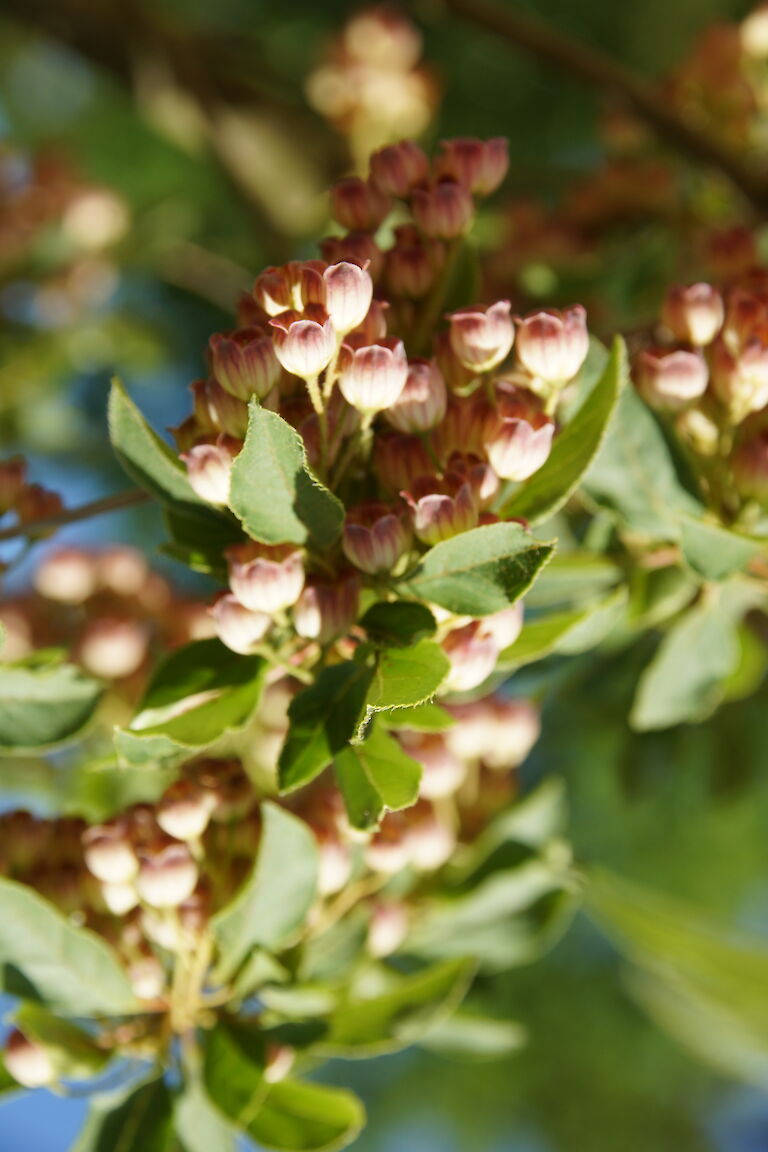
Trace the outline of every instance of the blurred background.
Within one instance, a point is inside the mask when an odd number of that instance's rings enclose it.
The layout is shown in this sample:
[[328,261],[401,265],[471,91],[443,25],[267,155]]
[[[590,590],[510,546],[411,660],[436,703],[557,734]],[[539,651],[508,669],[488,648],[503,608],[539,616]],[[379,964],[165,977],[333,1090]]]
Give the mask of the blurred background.
[[[0,0],[0,429],[3,456],[22,451],[30,461],[30,477],[76,505],[127,486],[110,453],[104,420],[108,380],[117,371],[156,428],[177,424],[189,412],[188,384],[204,370],[202,353],[211,331],[229,327],[237,298],[264,265],[313,256],[329,225],[325,188],[365,163],[368,151],[394,138],[504,135],[510,139],[511,175],[478,224],[479,243],[492,289],[515,303],[584,301],[600,334],[646,324],[668,279],[724,258],[722,236],[742,226],[747,211],[726,181],[657,148],[645,132],[592,88],[430,1],[409,7],[407,19],[352,18],[358,7],[338,0],[290,0],[282,5],[251,0]],[[705,1065],[650,1021],[626,990],[624,964],[595,929],[580,919],[544,961],[488,981],[482,989],[489,1011],[518,1020],[528,1039],[518,1055],[498,1062],[464,1065],[421,1051],[328,1071],[361,1093],[369,1110],[370,1125],[354,1147],[366,1152],[761,1152],[768,1147],[768,1096]],[[565,779],[576,859],[603,864],[694,904],[716,922],[768,933],[768,755],[765,738],[766,694],[732,700],[707,724],[646,736],[630,735],[625,719],[644,652],[632,650],[588,660],[522,686],[544,698],[543,736],[524,770],[524,784],[555,774]],[[513,6],[548,19],[563,35],[597,47],[653,80],[726,146],[759,159],[766,137],[758,82],[746,93],[732,47],[750,4],[731,0],[662,0],[606,5],[603,0],[542,0]],[[5,1104],[0,1112],[0,1152],[65,1152],[74,1138],[87,1105],[39,1091]],[[154,509],[143,506],[66,528],[56,543],[134,542],[191,595],[206,584],[155,551],[164,535]],[[7,547],[6,600],[21,597],[45,543],[22,555],[15,543]],[[28,784],[6,769],[1,784],[16,803]]]

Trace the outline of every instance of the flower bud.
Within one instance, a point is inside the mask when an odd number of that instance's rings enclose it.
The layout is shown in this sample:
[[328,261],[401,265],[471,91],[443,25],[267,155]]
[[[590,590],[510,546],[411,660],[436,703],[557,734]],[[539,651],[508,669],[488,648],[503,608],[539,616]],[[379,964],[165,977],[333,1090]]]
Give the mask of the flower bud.
[[379,830],[372,836],[365,848],[365,861],[369,868],[374,872],[386,875],[393,875],[405,869],[410,861],[410,853],[406,837],[407,833],[406,817],[401,813],[388,813],[381,822]]
[[440,689],[440,693],[461,692],[470,691],[486,681],[494,671],[499,653],[498,645],[490,633],[481,629],[479,622],[473,622],[460,628],[452,630],[443,641],[442,647],[450,662],[450,670]]
[[387,338],[379,343],[352,350],[347,346],[343,346],[340,361],[339,387],[346,401],[359,411],[368,414],[375,413],[393,405],[404,388],[408,371],[408,365],[402,341]]
[[336,351],[336,338],[331,321],[323,309],[316,305],[309,305],[304,314],[293,311],[286,311],[273,318],[270,323],[274,330],[275,354],[286,371],[305,380],[314,380],[329,364]]
[[669,289],[663,306],[662,317],[663,322],[671,331],[676,340],[699,347],[704,347],[713,341],[722,327],[724,316],[724,308],[722,296],[717,289],[706,283],[696,283],[689,286],[675,285]]
[[550,310],[535,312],[518,321],[517,342],[517,354],[520,361],[531,374],[550,384],[561,384],[575,377],[585,361],[589,348],[589,338],[586,326],[586,312],[582,306],[576,305],[563,311]]
[[[499,490],[499,480],[491,466],[483,460],[471,453],[453,452],[448,460],[444,478],[457,483],[466,481],[470,486],[478,507],[482,511],[487,510],[493,502]],[[486,519],[485,522],[494,522]]]
[[474,206],[471,194],[455,180],[442,180],[428,188],[416,188],[412,196],[412,209],[414,220],[425,235],[438,239],[453,239],[462,235],[471,221],[474,213]]
[[366,315],[363,320],[354,330],[352,334],[355,338],[359,338],[360,346],[372,344],[385,338],[387,333],[387,322],[386,315],[389,304],[383,301],[373,299]]
[[7,1037],[3,1054],[5,1066],[15,1080],[24,1087],[32,1089],[51,1084],[57,1080],[57,1073],[50,1055],[43,1046],[27,1037],[19,1030],[14,1027]]
[[25,486],[26,468],[26,460],[19,455],[0,461],[0,515],[4,514],[16,506],[17,501]]
[[732,472],[737,489],[742,496],[756,500],[762,504],[768,504],[768,430],[764,430],[744,440],[736,447],[731,458]]
[[139,869],[136,884],[141,899],[154,908],[166,908],[177,907],[190,897],[198,881],[198,871],[197,866],[186,844],[178,843],[171,843],[153,850],[145,850],[140,854]]
[[408,503],[412,512],[414,533],[423,543],[432,546],[477,526],[479,514],[479,504],[470,482],[459,474],[453,473],[440,478],[434,477],[421,477],[412,486],[410,491],[404,490],[401,494]]
[[280,365],[276,357],[272,340],[260,330],[252,328],[243,328],[227,334],[217,333],[210,337],[209,344],[212,369],[215,379],[230,394],[243,401],[248,401],[252,395],[264,399],[280,378]]
[[304,571],[302,553],[293,544],[267,545],[250,542],[229,548],[226,553],[229,570],[229,578],[231,590],[240,603],[253,612],[272,614],[282,611],[295,603],[304,585]]
[[250,655],[257,649],[272,624],[272,617],[266,613],[248,610],[234,595],[225,594],[217,598],[209,610],[214,622],[216,634],[223,644],[233,651],[243,655]]
[[423,150],[414,141],[404,140],[399,143],[385,147],[373,153],[370,158],[370,178],[372,183],[385,194],[399,198],[406,198],[413,188],[427,179],[429,172],[429,161]]
[[703,456],[713,456],[719,451],[720,430],[716,421],[709,412],[699,408],[695,407],[683,410],[677,416],[675,423],[676,432],[685,443],[696,453]]
[[510,315],[510,301],[502,300],[485,309],[463,309],[449,315],[451,347],[461,363],[476,374],[489,371],[503,362],[510,352],[514,339],[514,328]]
[[119,596],[129,597],[140,596],[144,589],[150,576],[150,571],[146,556],[136,548],[117,545],[107,549],[99,555],[97,563],[99,581],[103,588]]
[[63,548],[47,554],[36,570],[34,580],[37,592],[48,599],[62,603],[75,605],[82,604],[94,594],[97,584],[97,572],[95,558],[82,550],[72,548]]
[[213,430],[242,441],[246,434],[248,423],[248,405],[230,393],[214,380],[209,380],[192,385],[196,402],[196,410],[201,409]]
[[128,978],[134,993],[138,999],[145,1001],[155,1001],[165,992],[166,982],[165,973],[162,963],[154,954],[148,954],[135,961],[128,967]]
[[95,825],[85,830],[82,836],[83,855],[86,866],[91,873],[104,884],[123,885],[131,883],[137,874],[138,862],[126,824],[121,819],[100,825]]
[[554,432],[554,423],[527,400],[521,391],[501,395],[498,408],[489,421],[485,442],[485,449],[495,473],[503,479],[520,482],[530,477],[544,464],[550,454]]
[[366,270],[353,263],[342,261],[327,268],[323,274],[326,293],[326,308],[335,332],[343,336],[355,329],[365,320],[371,304],[373,289],[371,277]]
[[102,882],[101,891],[101,897],[106,908],[112,915],[120,917],[124,916],[138,905],[139,901],[137,891],[132,883],[108,883]]
[[370,182],[356,177],[343,179],[331,187],[331,215],[340,225],[350,232],[375,233],[388,214],[392,206],[390,197],[378,187]]
[[503,181],[509,166],[507,140],[501,136],[483,141],[472,138],[457,138],[441,142],[441,153],[435,161],[436,174],[440,177],[448,177],[457,181],[474,194],[486,196],[495,191]]
[[349,845],[332,832],[316,834],[319,861],[318,884],[318,891],[321,896],[331,896],[341,891],[347,884],[351,875],[353,862]]
[[408,913],[405,905],[391,901],[375,903],[368,925],[367,950],[374,958],[384,958],[395,952],[404,940],[408,929]]
[[633,378],[640,394],[653,407],[669,411],[676,411],[698,399],[706,391],[708,380],[708,371],[706,362],[700,352],[679,350],[669,352],[653,350],[644,350],[637,355],[633,363]]
[[241,446],[239,441],[221,435],[215,443],[198,443],[180,456],[187,468],[189,483],[193,490],[200,498],[208,503],[219,506],[226,506],[230,496],[230,489],[232,464]]
[[433,257],[425,245],[420,242],[406,244],[397,243],[386,253],[386,282],[390,292],[394,296],[417,300],[425,296],[434,284],[436,271]]
[[442,375],[435,362],[417,358],[409,363],[405,386],[393,405],[386,409],[385,415],[389,423],[399,431],[405,433],[420,433],[430,430],[441,422],[445,415],[447,404],[447,397],[445,385]]
[[321,242],[320,248],[324,258],[331,265],[344,261],[352,263],[362,268],[367,268],[374,283],[378,280],[384,265],[384,254],[369,234],[364,232],[354,232],[342,237],[328,237]]
[[370,575],[393,572],[397,563],[407,550],[410,543],[410,533],[400,510],[392,510],[386,504],[372,503],[348,510],[343,533],[343,550],[348,560],[357,568]]
[[726,409],[732,424],[740,423],[749,413],[758,411],[768,405],[768,345],[754,338],[748,342],[743,349],[736,354],[732,354],[722,342],[715,343],[712,360],[712,386],[713,392]]
[[[15,507],[20,523],[24,525],[29,525],[36,520],[45,520],[55,517],[63,511],[63,501],[59,495],[37,484],[24,486],[16,498]],[[49,534],[51,530],[41,530],[34,532],[28,530],[28,534],[41,538]]]
[[452,829],[444,820],[439,818],[431,805],[426,805],[423,811],[417,807],[418,816],[409,827],[407,835],[407,844],[412,866],[419,871],[429,872],[437,870],[449,860],[456,846],[456,837]]
[[188,779],[179,779],[170,785],[157,804],[155,811],[157,823],[162,830],[175,839],[183,841],[198,840],[207,826],[216,802],[211,793]]
[[483,634],[491,637],[499,650],[502,651],[511,646],[519,636],[523,626],[523,605],[519,601],[513,605],[496,613],[487,616],[481,619],[478,624],[478,630]]
[[467,772],[467,764],[456,755],[448,745],[442,734],[424,733],[404,733],[400,739],[407,754],[422,764],[422,776],[418,795],[425,799],[434,800],[453,795],[465,780]]
[[129,618],[103,617],[87,621],[77,646],[77,656],[83,667],[97,677],[107,680],[118,680],[127,678],[139,670],[149,654],[150,640],[147,622]]
[[323,581],[315,578],[308,582],[294,609],[294,623],[298,635],[324,645],[346,634],[356,621],[358,616],[360,584],[358,574],[350,574],[331,581]]

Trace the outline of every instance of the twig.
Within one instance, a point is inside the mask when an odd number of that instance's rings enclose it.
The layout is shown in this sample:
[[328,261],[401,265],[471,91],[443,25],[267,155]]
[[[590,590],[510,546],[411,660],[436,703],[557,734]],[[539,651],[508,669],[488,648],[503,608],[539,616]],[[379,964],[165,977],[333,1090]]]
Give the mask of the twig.
[[591,84],[608,92],[630,107],[662,137],[694,159],[725,174],[762,216],[768,214],[768,183],[762,174],[744,163],[740,156],[685,120],[644,77],[637,75],[597,49],[566,36],[549,24],[509,7],[502,8],[487,0],[444,0],[446,7],[455,14],[484,28],[505,40],[561,67]]
[[132,489],[108,496],[71,509],[66,509],[55,516],[22,522],[0,531],[0,542],[24,536],[31,536],[46,532],[68,524],[77,522],[110,512],[142,503],[150,498],[147,493],[138,489]]

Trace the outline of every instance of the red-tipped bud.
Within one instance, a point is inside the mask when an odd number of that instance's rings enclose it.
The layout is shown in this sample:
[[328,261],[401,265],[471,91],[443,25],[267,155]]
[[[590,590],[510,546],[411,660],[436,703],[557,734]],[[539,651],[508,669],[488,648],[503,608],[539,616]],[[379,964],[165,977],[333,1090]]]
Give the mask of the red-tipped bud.
[[202,836],[215,806],[215,801],[210,791],[187,779],[179,779],[170,785],[157,804],[155,812],[157,822],[162,830],[175,839],[184,841],[195,840]]
[[323,274],[326,294],[326,308],[335,332],[343,336],[355,329],[363,322],[368,314],[372,299],[373,285],[369,272],[353,263],[342,261],[327,268]]
[[487,196],[496,190],[503,181],[509,166],[507,140],[501,136],[484,141],[473,138],[457,138],[441,142],[441,154],[436,158],[435,165],[436,174],[440,177],[449,177],[459,182],[473,194]]
[[400,738],[406,752],[423,766],[419,794],[423,799],[434,800],[453,795],[465,780],[467,772],[467,765],[448,745],[444,736],[440,734],[404,733]]
[[555,424],[542,413],[533,402],[528,400],[521,391],[516,390],[506,395],[502,394],[497,411],[490,417],[485,442],[486,452],[496,474],[503,479],[518,481],[526,480],[545,463],[551,450]]
[[451,707],[456,722],[446,734],[448,744],[458,757],[469,760],[481,760],[490,768],[504,770],[515,768],[525,760],[539,735],[540,723],[538,710],[527,700],[503,700],[490,696],[484,700]]
[[98,573],[100,582],[103,587],[119,596],[139,596],[144,590],[151,573],[146,557],[137,549],[120,545],[110,547],[98,557]]
[[147,623],[137,619],[114,617],[101,617],[87,622],[79,639],[77,650],[78,661],[92,674],[105,680],[120,680],[132,675],[142,666],[149,653],[150,636]]
[[499,648],[492,636],[486,631],[482,630],[479,622],[474,622],[450,632],[441,645],[450,662],[450,670],[441,687],[441,693],[470,691],[483,683],[494,671],[499,653]]
[[386,410],[386,418],[391,425],[402,433],[418,433],[430,430],[441,422],[445,415],[447,404],[447,397],[445,385],[442,375],[435,362],[422,359],[410,361],[405,385],[396,402]]
[[106,884],[128,884],[135,878],[138,868],[138,862],[127,826],[123,821],[118,820],[102,825],[95,825],[85,831],[82,836],[83,854],[87,868],[96,878]]
[[[63,509],[63,501],[58,494],[39,485],[33,484],[23,487],[16,500],[15,507],[19,520],[23,524],[30,524],[35,521],[48,519],[59,515]],[[41,530],[34,533],[28,533],[40,537],[50,534],[45,530]]]
[[422,440],[416,436],[394,435],[377,435],[374,446],[374,467],[383,489],[390,494],[398,494],[404,489],[411,489],[418,478],[430,474],[433,466]]
[[323,645],[345,635],[358,618],[360,585],[358,574],[350,574],[328,582],[317,579],[308,582],[294,610],[294,622],[297,633],[304,638],[314,640]]
[[172,843],[156,849],[143,851],[140,856],[139,869],[136,883],[139,894],[143,901],[154,908],[170,908],[179,906],[192,895],[198,880],[198,871],[197,866],[187,846],[182,843]]
[[768,405],[768,345],[757,339],[752,339],[737,354],[732,354],[721,341],[714,346],[712,362],[712,387],[715,394],[726,409],[732,423],[740,423],[749,413],[758,411]]
[[78,549],[72,548],[62,548],[48,554],[44,557],[35,574],[34,580],[36,589],[42,596],[58,602],[70,604],[82,604],[95,592],[97,585],[97,570],[94,557]]
[[511,319],[509,301],[502,300],[485,309],[464,309],[450,314],[450,333],[451,347],[462,365],[475,373],[487,372],[501,364],[509,354],[514,340],[514,327]]
[[251,542],[241,545],[237,545],[227,550],[230,586],[237,599],[250,611],[273,614],[293,605],[301,593],[304,583],[304,569],[301,551],[290,545],[266,545]]
[[708,370],[706,362],[700,352],[680,350],[670,351],[649,349],[641,352],[635,357],[633,364],[633,378],[639,392],[652,407],[670,411],[676,411],[695,401],[705,392],[708,382]]
[[166,985],[166,979],[164,967],[158,958],[153,954],[149,954],[133,962],[128,969],[128,978],[134,993],[138,999],[151,1002],[157,1000],[164,992]]
[[336,350],[336,338],[330,318],[317,306],[309,306],[304,314],[288,311],[273,318],[270,323],[274,329],[275,352],[278,359],[286,371],[305,380],[314,380],[328,365]]
[[764,430],[757,435],[743,441],[736,448],[731,459],[732,472],[738,490],[743,496],[754,499],[763,504],[768,504],[768,430]]
[[354,232],[342,237],[328,237],[321,242],[320,248],[324,258],[330,265],[344,261],[352,263],[362,268],[367,268],[373,281],[377,282],[384,265],[384,254],[374,241],[370,234],[363,232]]
[[389,902],[379,902],[374,906],[368,925],[367,947],[370,954],[377,958],[382,958],[390,955],[396,951],[405,938],[408,927],[408,913],[404,904]]
[[517,354],[520,361],[531,374],[550,384],[561,384],[575,377],[585,361],[589,348],[589,339],[586,323],[586,311],[582,306],[576,305],[563,311],[543,311],[532,313],[518,321],[517,342]]
[[254,612],[245,607],[234,595],[226,594],[217,599],[210,609],[210,614],[213,619],[216,633],[221,641],[231,650],[243,655],[252,654],[266,634],[272,623],[272,617],[262,612]]
[[258,329],[245,328],[226,334],[216,333],[209,339],[209,345],[212,369],[217,382],[230,394],[245,402],[254,395],[261,399],[265,398],[280,378],[280,365],[276,357],[272,340]]
[[57,1072],[51,1057],[43,1046],[27,1037],[19,1030],[14,1028],[7,1037],[3,1054],[5,1066],[15,1080],[24,1087],[32,1089],[51,1084],[57,1080]]
[[435,358],[449,390],[454,391],[461,390],[471,383],[477,373],[464,366],[456,355],[451,344],[450,330],[446,329],[438,332],[434,342],[434,350]]
[[421,477],[412,486],[411,490],[402,492],[412,511],[414,533],[422,542],[431,546],[475,527],[479,516],[479,504],[471,483],[460,474],[450,473],[441,479],[436,477]]
[[340,359],[339,386],[342,394],[349,404],[362,413],[374,413],[389,407],[395,403],[405,386],[408,370],[408,365],[402,341],[388,338],[379,343],[354,349],[344,345]]
[[137,891],[132,883],[125,883],[115,884],[102,882],[100,895],[105,906],[112,915],[122,917],[138,906],[139,901]]
[[387,310],[389,306],[387,302],[372,299],[368,312],[363,320],[352,333],[356,341],[359,340],[361,346],[371,344],[384,339],[387,333]]
[[378,187],[368,181],[353,177],[342,180],[333,185],[330,192],[331,202],[331,215],[341,226],[352,232],[373,233],[377,230],[388,214],[392,206],[390,197]]
[[464,186],[453,180],[442,180],[427,188],[416,188],[412,195],[412,210],[415,221],[424,234],[435,239],[455,239],[465,232],[473,217],[474,207],[472,197]]
[[17,501],[24,488],[26,473],[26,460],[21,456],[15,456],[0,462],[0,516],[16,506]]
[[722,296],[716,288],[706,283],[696,283],[688,286],[674,285],[669,289],[663,306],[662,317],[663,322],[671,331],[676,340],[699,347],[704,347],[713,341],[722,327],[724,316],[724,306]]
[[416,817],[410,825],[406,836],[411,865],[418,871],[431,872],[440,868],[449,860],[456,846],[456,838],[455,833],[444,817],[440,818],[431,804],[423,802],[424,807],[416,806]]
[[408,549],[410,542],[410,531],[404,520],[406,509],[391,510],[386,504],[372,503],[349,510],[346,517],[343,535],[343,550],[349,561],[360,570],[371,575],[392,572],[399,560]]
[[318,891],[321,896],[331,896],[341,891],[349,881],[353,865],[352,855],[349,845],[340,839],[332,829],[325,833],[316,833],[319,860]]
[[275,316],[289,310],[301,310],[312,304],[324,304],[324,291],[322,277],[324,266],[323,261],[294,261],[280,267],[268,267],[255,281],[253,295],[258,304],[268,316]]
[[418,185],[427,179],[429,172],[429,161],[423,150],[413,141],[404,140],[399,143],[385,147],[373,153],[370,158],[371,181],[379,189],[386,194],[400,198],[405,198]]
[[507,608],[485,617],[479,621],[479,631],[484,635],[490,636],[500,651],[510,647],[520,635],[523,623],[523,604],[519,602]]
[[244,439],[248,424],[248,407],[246,403],[225,390],[220,384],[213,380],[199,381],[192,386],[195,399],[195,414],[202,413],[212,430],[219,432],[241,441]]
[[195,445],[180,457],[186,465],[190,486],[201,499],[213,505],[225,506],[229,501],[232,464],[241,447],[239,441],[222,436],[214,443],[202,443]]
[[420,299],[428,293],[434,284],[436,270],[433,255],[422,242],[406,244],[396,243],[386,254],[386,282],[390,292],[393,296],[411,299]]

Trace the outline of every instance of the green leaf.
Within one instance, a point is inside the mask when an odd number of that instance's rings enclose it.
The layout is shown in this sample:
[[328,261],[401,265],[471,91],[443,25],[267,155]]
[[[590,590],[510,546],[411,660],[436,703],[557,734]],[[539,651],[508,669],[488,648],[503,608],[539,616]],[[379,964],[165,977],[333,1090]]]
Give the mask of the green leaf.
[[432,640],[422,640],[409,647],[386,649],[379,654],[366,702],[367,706],[377,711],[411,707],[424,703],[434,696],[450,669],[450,662],[440,646]]
[[289,731],[279,759],[279,775],[281,792],[290,792],[316,777],[350,741],[358,728],[372,676],[372,669],[351,660],[321,670],[315,683],[294,697],[289,707]]
[[499,514],[504,518],[521,518],[535,524],[554,514],[568,499],[575,490],[595,457],[603,441],[621,389],[627,375],[626,350],[623,339],[616,337],[609,358],[600,378],[581,407],[555,438],[550,456],[542,467],[511,496]]
[[683,515],[680,520],[681,546],[686,559],[691,568],[706,580],[721,581],[735,573],[744,571],[752,559],[768,548],[768,540],[757,540],[708,521]]
[[515,1022],[498,1020],[466,1011],[460,1010],[443,1021],[420,1042],[420,1046],[453,1059],[494,1060],[510,1056],[520,1051],[528,1041],[525,1028]]
[[440,732],[451,728],[455,723],[454,717],[441,706],[433,702],[427,702],[409,708],[380,713],[377,718],[378,725],[397,730],[404,730],[424,732]]
[[8,1094],[25,1090],[10,1073],[7,1068],[1,1053],[0,1056],[0,1104],[4,1101],[1,1099]]
[[607,558],[591,552],[564,552],[554,555],[539,576],[526,598],[526,606],[548,608],[570,604],[585,600],[591,600],[617,585],[623,578],[622,570]]
[[[317,1045],[323,1053],[333,1056],[364,1057],[398,1050],[419,1040],[457,1008],[467,992],[475,972],[474,961],[462,958],[436,964],[409,975],[393,978],[393,987],[382,994],[369,997],[349,996],[333,1013],[329,1022],[329,1034]],[[471,951],[471,940],[465,942]]]
[[171,653],[156,671],[129,728],[116,733],[116,746],[123,759],[131,764],[163,759],[186,750],[209,747],[227,733],[242,727],[252,714],[260,697],[267,668],[265,660],[258,656],[243,656],[233,652],[216,638],[191,643]]
[[14,1023],[28,1038],[37,1042],[48,1053],[58,1078],[86,1079],[94,1076],[102,1070],[112,1055],[98,1046],[93,1037],[68,1021],[55,1016],[39,1004],[29,1001],[21,1004],[14,1016]]
[[735,625],[730,617],[717,602],[702,601],[675,622],[665,635],[653,659],[640,678],[630,718],[631,726],[639,731],[661,729],[680,723],[702,720],[715,709],[725,690],[727,681],[738,663],[740,651]]
[[477,528],[437,544],[423,556],[418,566],[404,581],[404,591],[459,615],[484,616],[506,609],[526,592],[553,553],[553,544],[535,541],[520,524],[498,523]]
[[585,478],[585,488],[599,504],[614,510],[626,527],[634,533],[652,539],[676,541],[680,537],[679,513],[697,514],[701,507],[682,485],[663,434],[653,414],[630,386],[621,393],[608,434]]
[[422,772],[421,764],[405,753],[399,743],[384,730],[375,725],[369,737],[357,746],[347,746],[334,758],[334,766],[339,787],[345,802],[348,818],[353,827],[364,830],[375,827],[384,809],[399,810],[416,803]]
[[0,664],[0,748],[20,752],[39,750],[74,738],[91,718],[101,698],[103,690],[100,684],[73,665],[55,660],[40,662],[33,658],[10,664]]
[[50,904],[24,885],[0,877],[0,985],[7,993],[40,1000],[52,1011],[73,1016],[120,1015],[137,1011],[137,1004],[124,971],[116,956],[103,940],[86,929],[76,928]]
[[237,1136],[235,1130],[216,1108],[206,1095],[203,1085],[194,1079],[185,1084],[183,1092],[176,1102],[174,1113],[174,1124],[175,1132],[183,1147],[184,1152],[236,1152],[237,1144]]
[[317,845],[309,827],[295,816],[267,801],[262,805],[263,829],[254,868],[233,901],[214,916],[210,924],[219,949],[219,979],[227,979],[257,945],[273,950],[291,937],[302,925],[316,895],[318,863]]
[[542,659],[554,653],[571,653],[581,651],[600,642],[615,620],[615,607],[624,605],[627,593],[621,588],[604,600],[569,610],[540,616],[526,622],[517,640],[502,653],[499,659],[499,666],[506,668],[516,668]]
[[71,1152],[174,1152],[177,1146],[173,1129],[172,1099],[164,1081],[158,1078],[141,1085],[115,1105],[114,1097],[103,1097],[94,1102],[85,1127]]
[[330,1152],[345,1147],[355,1139],[365,1123],[365,1113],[361,1102],[349,1092],[331,1087],[288,1080],[269,1085],[264,1078],[264,1043],[259,1034],[240,1026],[222,1022],[207,1035],[204,1058],[205,1082],[210,1098],[226,1117],[260,1146],[280,1152]]
[[230,505],[251,537],[267,544],[289,543],[302,544],[310,542],[320,550],[328,549],[337,539],[343,526],[344,508],[340,501],[316,479],[309,469],[303,443],[299,434],[277,414],[263,408],[254,400],[250,405],[248,430],[243,448],[233,464]]
[[434,616],[425,605],[410,601],[400,601],[386,602],[381,601],[374,604],[365,612],[359,623],[366,631],[372,642],[387,647],[412,645],[421,639],[434,635],[437,627]]

